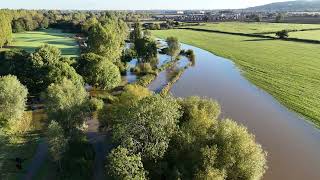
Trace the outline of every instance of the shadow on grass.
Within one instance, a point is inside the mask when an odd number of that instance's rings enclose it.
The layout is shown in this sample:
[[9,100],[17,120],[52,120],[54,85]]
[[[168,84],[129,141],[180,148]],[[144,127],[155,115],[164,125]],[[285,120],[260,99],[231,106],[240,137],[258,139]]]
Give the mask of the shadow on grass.
[[251,42],[264,41],[277,40],[273,38],[260,38],[258,39],[254,39],[242,40],[244,41]]
[[[39,132],[32,132],[26,134],[22,136],[10,136],[0,135],[0,171],[0,179],[17,179],[19,178],[26,173],[26,169],[27,165],[31,161],[36,150],[36,148],[39,142],[40,138]],[[22,168],[21,170],[17,169],[16,164],[16,158],[21,158],[22,160]]]

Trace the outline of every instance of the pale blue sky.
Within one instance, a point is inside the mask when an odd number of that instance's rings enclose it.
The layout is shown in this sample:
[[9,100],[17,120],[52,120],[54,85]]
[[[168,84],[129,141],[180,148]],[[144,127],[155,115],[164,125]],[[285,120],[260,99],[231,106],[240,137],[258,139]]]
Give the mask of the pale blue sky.
[[26,9],[92,9],[115,10],[123,10],[146,9],[148,10],[153,9],[215,9],[238,8],[242,8],[259,5],[265,4],[273,2],[286,1],[284,0],[0,0],[0,8],[10,8],[17,9],[21,8]]

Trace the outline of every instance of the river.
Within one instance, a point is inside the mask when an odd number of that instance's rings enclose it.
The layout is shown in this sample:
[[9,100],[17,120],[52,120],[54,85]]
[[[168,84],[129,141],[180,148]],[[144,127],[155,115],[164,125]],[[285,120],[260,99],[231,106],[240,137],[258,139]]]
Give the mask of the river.
[[[195,66],[188,68],[171,90],[172,94],[177,97],[198,96],[206,97],[214,99],[218,101],[222,108],[222,118],[230,118],[248,127],[249,131],[255,135],[257,142],[261,144],[268,153],[268,169],[264,177],[265,180],[320,180],[320,131],[301,118],[295,113],[290,111],[279,103],[270,95],[253,85],[241,75],[241,73],[232,61],[217,56],[204,50],[188,45],[183,44],[181,49],[193,49],[196,56],[196,61]],[[163,81],[168,74],[163,71],[151,85],[151,89],[155,90],[159,89],[154,85],[158,82],[164,83]]]

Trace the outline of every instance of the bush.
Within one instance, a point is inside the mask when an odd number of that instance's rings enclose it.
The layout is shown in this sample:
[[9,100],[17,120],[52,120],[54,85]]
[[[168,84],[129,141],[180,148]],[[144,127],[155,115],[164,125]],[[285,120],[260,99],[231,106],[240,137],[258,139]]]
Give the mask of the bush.
[[276,32],[276,36],[281,39],[284,39],[289,37],[289,34],[288,30],[284,30]]
[[99,111],[99,110],[103,109],[104,104],[103,100],[95,98],[91,98],[89,101],[89,107],[91,112]]

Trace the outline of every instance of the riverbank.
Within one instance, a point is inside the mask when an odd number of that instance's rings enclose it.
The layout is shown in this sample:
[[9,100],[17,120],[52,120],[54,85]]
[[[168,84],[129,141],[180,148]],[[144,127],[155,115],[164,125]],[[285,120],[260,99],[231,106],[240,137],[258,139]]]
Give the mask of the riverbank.
[[244,76],[256,85],[269,93],[288,108],[302,115],[315,124],[319,129],[320,125],[320,92],[317,90],[320,89],[320,65],[319,61],[320,53],[318,50],[320,45],[274,40],[270,40],[239,36],[205,32],[198,32],[190,30],[165,30],[161,31],[152,31],[153,35],[164,39],[168,36],[175,36],[182,42],[196,46],[209,51],[217,55],[233,60],[240,68]]

